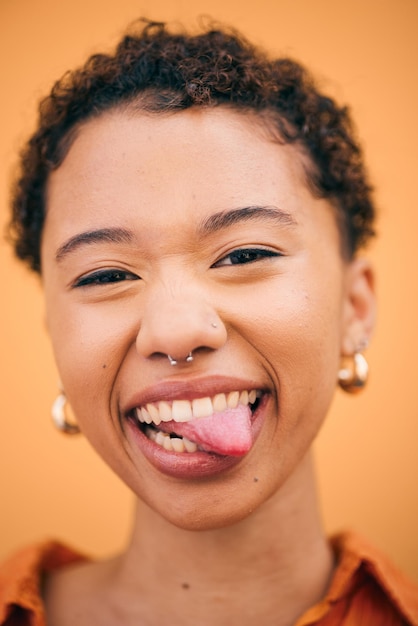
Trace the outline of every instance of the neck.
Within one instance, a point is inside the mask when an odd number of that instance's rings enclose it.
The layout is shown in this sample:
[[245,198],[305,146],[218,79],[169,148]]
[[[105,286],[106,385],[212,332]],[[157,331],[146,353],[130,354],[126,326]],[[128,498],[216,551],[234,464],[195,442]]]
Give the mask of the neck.
[[[333,566],[332,555],[323,533],[318,513],[311,460],[308,456],[295,471],[286,485],[257,511],[244,520],[231,527],[204,531],[190,531],[177,528],[142,504],[138,504],[136,520],[129,548],[115,563],[111,573],[112,590],[123,589],[124,606],[135,606],[145,624],[199,624],[203,626],[224,625],[238,622],[243,626],[257,622],[261,625],[293,624],[300,614],[322,597],[328,585]],[[137,604],[128,601],[128,595],[138,599]]]

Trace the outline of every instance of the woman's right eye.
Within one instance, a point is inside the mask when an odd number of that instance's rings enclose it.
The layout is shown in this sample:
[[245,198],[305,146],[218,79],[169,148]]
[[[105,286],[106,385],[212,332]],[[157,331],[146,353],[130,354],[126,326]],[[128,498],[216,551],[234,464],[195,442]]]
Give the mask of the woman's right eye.
[[88,286],[112,284],[130,280],[140,280],[140,277],[132,273],[125,270],[113,269],[108,269],[104,270],[99,270],[83,276],[75,281],[74,286],[75,288]]

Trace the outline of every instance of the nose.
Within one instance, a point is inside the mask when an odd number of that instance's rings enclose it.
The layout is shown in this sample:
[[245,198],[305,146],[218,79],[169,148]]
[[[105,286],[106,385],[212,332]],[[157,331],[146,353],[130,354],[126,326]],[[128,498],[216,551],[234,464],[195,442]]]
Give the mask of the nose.
[[139,331],[136,340],[136,347],[139,354],[146,358],[162,356],[169,359],[170,363],[186,363],[191,361],[190,355],[196,356],[197,351],[213,351],[219,349],[225,344],[227,337],[226,327],[214,307],[210,305],[201,292],[193,292],[189,290],[176,290],[175,294],[171,291],[160,289],[150,297],[143,312]]

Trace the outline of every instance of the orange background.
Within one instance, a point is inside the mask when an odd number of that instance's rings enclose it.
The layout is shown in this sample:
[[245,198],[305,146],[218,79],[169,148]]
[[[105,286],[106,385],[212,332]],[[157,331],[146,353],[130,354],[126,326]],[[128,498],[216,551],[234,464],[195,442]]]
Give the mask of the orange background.
[[[379,240],[369,249],[378,271],[379,324],[368,355],[372,374],[367,392],[358,398],[345,397],[339,391],[326,425],[316,445],[320,488],[327,531],[354,526],[387,552],[405,570],[418,580],[418,388],[416,363],[418,352],[418,290],[417,269],[418,220],[417,45],[418,3],[414,0],[259,0],[253,3],[229,0],[0,0],[1,113],[0,118],[0,220],[6,222],[8,188],[18,147],[33,127],[35,103],[55,78],[93,52],[109,47],[129,22],[142,15],[159,20],[178,20],[194,26],[199,15],[207,14],[234,25],[275,54],[290,54],[309,65],[332,95],[351,104],[365,149],[381,212]],[[109,554],[124,544],[128,531],[133,498],[81,438],[71,439],[56,433],[49,420],[50,405],[57,391],[57,374],[44,327],[42,293],[39,282],[15,261],[3,240],[0,245],[2,304],[0,311],[1,355],[0,363],[1,405],[0,456],[1,495],[0,531],[0,558],[23,543],[51,536],[59,537],[94,555]]]

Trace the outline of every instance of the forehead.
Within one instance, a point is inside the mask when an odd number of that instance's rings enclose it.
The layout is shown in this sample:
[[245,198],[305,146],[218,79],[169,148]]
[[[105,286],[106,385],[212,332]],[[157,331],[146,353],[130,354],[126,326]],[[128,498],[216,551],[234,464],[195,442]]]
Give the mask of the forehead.
[[[263,122],[256,121],[253,116],[228,110],[192,109],[170,115],[155,115],[116,111],[102,115],[80,127],[61,165],[51,174],[47,192],[47,210],[42,242],[43,266],[47,258],[54,258],[68,241],[93,231],[110,229],[129,230],[142,249],[153,255],[163,250],[173,253],[182,247],[199,246],[202,241],[202,225],[218,214],[254,207],[272,207],[281,214],[280,222],[294,223],[301,248],[308,249],[318,238],[333,250],[341,251],[340,237],[333,207],[328,201],[314,196],[307,183],[302,158],[296,147],[275,141]],[[252,236],[255,220],[250,224],[246,217],[245,236]],[[265,211],[265,229],[272,225]]]
[[282,196],[288,195],[287,201],[295,201],[297,196],[309,193],[301,152],[293,146],[281,144],[273,138],[264,119],[253,113],[240,113],[223,107],[219,109],[191,109],[170,115],[152,114],[114,110],[87,122],[79,128],[62,163],[50,176],[47,193],[47,211],[53,211],[67,199],[91,206],[91,201],[99,199],[107,205],[115,192],[126,196],[130,193],[140,194],[142,199],[150,195],[163,197],[174,193],[193,196],[199,206],[205,205],[207,200],[215,200],[218,196],[221,202],[238,200],[249,192],[254,196],[268,193],[273,186],[281,191]]

